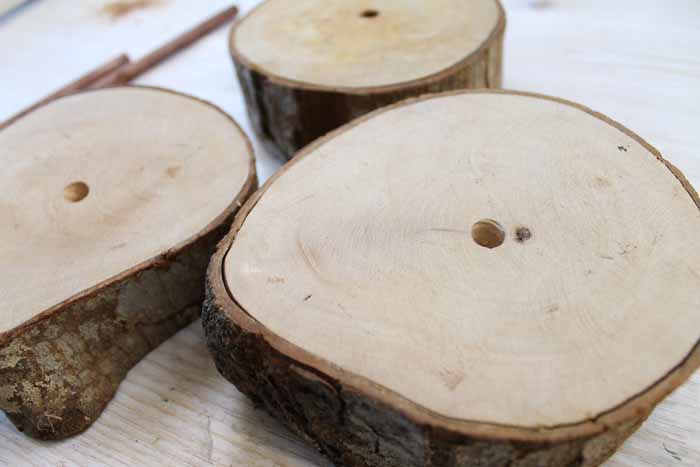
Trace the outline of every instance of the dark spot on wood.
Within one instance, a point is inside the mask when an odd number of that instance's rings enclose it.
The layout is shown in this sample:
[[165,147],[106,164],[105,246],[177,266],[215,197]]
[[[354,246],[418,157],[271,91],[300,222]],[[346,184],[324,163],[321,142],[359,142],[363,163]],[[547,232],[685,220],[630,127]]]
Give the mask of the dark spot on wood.
[[181,170],[181,166],[177,165],[173,166],[169,166],[165,171],[166,175],[170,178],[176,178]]
[[614,258],[610,256],[602,255],[598,256],[603,259],[610,260],[614,260]]
[[618,145],[618,150],[621,151],[626,152],[629,150],[624,146],[620,145],[619,147]]
[[595,185],[600,188],[604,188],[612,186],[612,184],[609,179],[606,178],[601,176],[597,176],[594,181]]
[[379,11],[378,11],[374,9],[368,9],[363,11],[360,15],[361,17],[366,18],[375,18],[379,15]]
[[116,250],[121,249],[127,246],[127,243],[122,242],[110,248],[109,251],[113,251]]
[[629,244],[625,244],[627,245],[622,246],[619,252],[620,256],[624,256],[633,251],[638,247],[635,245]]
[[678,453],[675,452],[671,450],[667,447],[665,443],[663,445],[664,450],[669,454],[676,460],[678,461],[682,461],[683,460]]
[[161,0],[122,0],[111,2],[102,7],[101,11],[113,19],[117,19],[126,16],[135,11],[149,8],[153,6],[156,6],[161,3]]
[[307,295],[304,299],[305,302],[312,298],[312,297],[311,293],[310,295]]
[[520,243],[524,243],[532,238],[532,234],[531,230],[526,227],[521,227],[517,228],[515,233],[516,241]]

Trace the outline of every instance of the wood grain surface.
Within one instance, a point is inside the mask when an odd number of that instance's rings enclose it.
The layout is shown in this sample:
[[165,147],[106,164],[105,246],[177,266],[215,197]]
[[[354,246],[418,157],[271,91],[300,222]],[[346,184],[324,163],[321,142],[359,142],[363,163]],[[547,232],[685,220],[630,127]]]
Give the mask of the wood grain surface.
[[[581,102],[610,116],[640,134],[680,168],[697,188],[700,183],[700,132],[696,130],[700,115],[700,68],[696,46],[700,41],[700,3],[694,0],[617,0],[504,0],[509,28],[506,34],[505,87],[540,92]],[[102,417],[83,435],[58,443],[38,443],[16,432],[12,424],[0,414],[0,465],[127,465],[162,466],[197,465],[270,467],[275,466],[328,466],[319,456],[296,441],[289,433],[252,405],[217,373],[204,345],[200,322],[196,322],[148,356],[132,370]],[[15,71],[0,78],[3,88],[13,90],[0,101],[0,118],[4,118],[123,49],[136,57],[195,22],[228,5],[229,1],[195,2],[171,0],[117,19],[96,16],[107,1],[76,2],[59,0],[39,3],[0,24],[0,41],[22,41],[22,47],[0,49],[0,63]],[[694,377],[665,401],[604,467],[700,466],[700,373]],[[242,98],[226,52],[226,31],[221,31],[140,79],[139,83],[171,87],[209,99],[231,113],[249,130]],[[257,145],[258,167],[262,182],[277,167],[277,163]],[[85,28],[76,32],[71,28],[91,15],[96,18]],[[60,54],[51,51],[79,46],[83,53]],[[253,0],[239,1],[243,14],[258,2]],[[52,72],[37,73],[36,57],[42,57],[41,68]]]

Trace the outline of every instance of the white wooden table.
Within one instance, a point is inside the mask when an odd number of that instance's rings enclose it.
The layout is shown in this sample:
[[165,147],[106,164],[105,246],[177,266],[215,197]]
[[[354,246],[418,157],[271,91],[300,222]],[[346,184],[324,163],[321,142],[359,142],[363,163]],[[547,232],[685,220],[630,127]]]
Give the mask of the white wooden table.
[[[700,185],[700,4],[694,0],[504,0],[509,20],[506,44],[506,88],[543,92],[578,101],[606,114],[642,135],[684,171],[695,187]],[[263,413],[255,410],[247,400],[218,375],[207,353],[198,321],[156,350],[132,370],[101,418],[84,434],[59,443],[41,443],[24,437],[0,414],[0,465],[115,465],[318,466],[329,465]],[[124,50],[136,58],[229,3],[227,1],[154,0],[149,7],[115,19],[103,10],[110,1],[36,0],[20,13],[0,21],[0,120]],[[605,467],[677,466],[700,467],[700,372],[666,401]],[[142,78],[139,83],[169,87],[213,101],[234,116],[250,134],[242,98],[227,54],[226,31],[222,29]],[[256,144],[261,181],[274,172],[279,165]],[[244,13],[258,1],[239,1]]]

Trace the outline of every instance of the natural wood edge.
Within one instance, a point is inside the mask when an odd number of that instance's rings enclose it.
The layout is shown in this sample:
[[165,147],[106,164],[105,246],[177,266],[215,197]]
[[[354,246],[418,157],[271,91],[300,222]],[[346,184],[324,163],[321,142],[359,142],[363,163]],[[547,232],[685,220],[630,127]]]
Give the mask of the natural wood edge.
[[[550,466],[570,465],[578,458],[581,466],[597,465],[614,452],[615,448],[640,425],[662,399],[685,381],[700,364],[700,341],[693,347],[685,359],[653,385],[619,406],[586,420],[564,426],[534,427],[507,426],[448,418],[430,411],[375,383],[346,371],[288,342],[267,329],[241,308],[225,284],[223,266],[226,255],[245,219],[268,188],[292,166],[329,140],[370,118],[393,109],[440,96],[474,93],[503,93],[550,100],[579,109],[612,125],[641,144],[672,172],[685,188],[693,201],[700,207],[698,196],[681,172],[665,160],[658,151],[633,132],[605,116],[579,104],[553,97],[516,91],[477,90],[453,92],[421,97],[382,109],[358,119],[318,140],[303,150],[252,196],[237,215],[231,231],[222,242],[213,258],[207,274],[207,296],[203,318],[209,347],[216,360],[218,369],[243,392],[262,404],[297,433],[337,461],[346,450],[365,449],[354,461],[343,459],[349,465],[363,465],[359,459],[371,459],[366,442],[379,436],[385,441],[404,442],[403,450],[423,445],[424,459],[438,459],[445,451],[455,458],[461,450],[472,450],[475,442],[486,442],[490,448],[483,448],[487,456],[493,446],[506,446],[506,450],[538,447],[536,451],[547,457]],[[352,437],[352,430],[363,430],[376,434],[362,441]],[[414,465],[409,463],[382,463],[376,458],[371,465]],[[434,460],[423,465],[461,465],[457,461],[447,464]],[[342,419],[324,420],[323,413],[328,417],[340,412]],[[361,425],[345,427],[349,420],[362,421]],[[362,417],[349,409],[360,406]],[[300,394],[307,394],[308,400],[297,400]],[[377,419],[377,413],[384,413],[382,420]],[[356,448],[347,443],[358,442]],[[341,408],[333,412],[334,404]],[[437,448],[438,454],[428,454]],[[409,442],[407,436],[416,438]],[[522,465],[514,461],[513,466]]]
[[248,114],[255,132],[268,151],[282,160],[288,160],[299,150],[314,140],[362,115],[405,99],[426,94],[454,90],[484,88],[500,88],[502,81],[502,60],[506,18],[502,5],[496,0],[499,12],[498,22],[489,36],[476,50],[459,62],[434,74],[418,79],[388,86],[368,87],[330,87],[295,81],[279,77],[250,61],[236,48],[235,35],[237,29],[255,10],[232,27],[229,36],[229,47],[239,81],[245,98]]
[[60,439],[83,431],[95,421],[110,400],[131,367],[158,345],[197,317],[204,295],[204,278],[207,265],[217,243],[228,230],[235,214],[257,187],[254,152],[250,141],[235,121],[218,107],[204,100],[162,88],[134,86],[178,95],[203,103],[225,115],[245,140],[249,156],[248,176],[242,188],[226,209],[197,234],[164,252],[76,295],[38,314],[34,318],[7,332],[0,333],[0,407],[20,430],[39,439]]
[[593,435],[558,441],[530,441],[489,434],[467,435],[413,419],[400,408],[385,402],[390,393],[381,398],[374,397],[363,390],[306,365],[284,353],[259,329],[249,329],[230,318],[225,305],[217,297],[217,286],[209,275],[202,318],[209,349],[221,374],[247,396],[287,426],[291,431],[330,459],[335,465],[353,467],[381,466],[386,467],[456,467],[468,465],[508,465],[514,467],[545,465],[553,467],[588,467],[598,465],[611,456],[630,434],[638,428],[650,412],[640,413],[634,418]]

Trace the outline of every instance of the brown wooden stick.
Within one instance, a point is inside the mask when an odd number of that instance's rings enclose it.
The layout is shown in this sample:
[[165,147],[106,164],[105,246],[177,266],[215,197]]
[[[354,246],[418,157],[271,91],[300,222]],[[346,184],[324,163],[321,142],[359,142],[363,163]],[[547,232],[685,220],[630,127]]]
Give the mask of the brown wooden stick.
[[79,78],[33,104],[29,107],[12,116],[0,124],[1,129],[35,109],[54,99],[68,95],[78,91],[86,89],[96,82],[112,74],[116,71],[130,62],[129,57],[125,54],[121,54],[87,73]]
[[189,46],[201,38],[224,24],[237,15],[238,9],[235,5],[224,10],[200,24],[138,60],[133,62],[98,81],[93,83],[90,87],[95,89],[100,88],[122,85],[127,83],[146,72],[167,58]]

